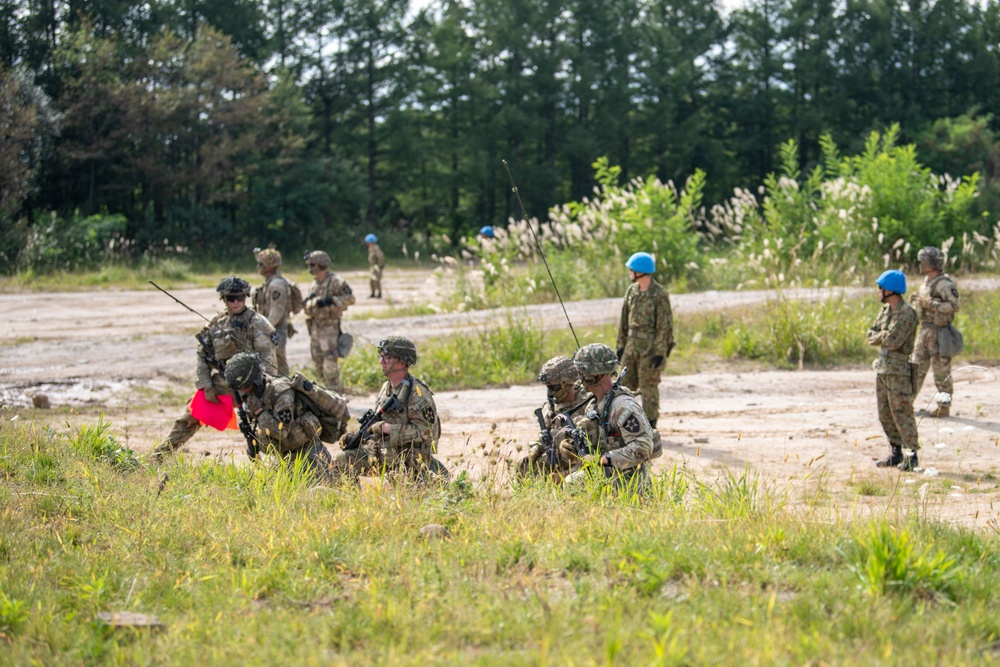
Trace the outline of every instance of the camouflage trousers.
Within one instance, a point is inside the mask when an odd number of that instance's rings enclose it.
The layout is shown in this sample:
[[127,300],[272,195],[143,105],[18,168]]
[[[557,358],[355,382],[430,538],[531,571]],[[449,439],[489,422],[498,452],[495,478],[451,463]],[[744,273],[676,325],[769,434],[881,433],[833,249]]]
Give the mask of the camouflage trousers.
[[916,451],[920,448],[913,406],[912,382],[909,376],[878,374],[876,381],[876,391],[879,419],[891,446],[896,446]]
[[304,468],[309,471],[320,484],[329,484],[334,481],[333,468],[333,461],[326,447],[319,440],[315,440],[308,445],[297,450],[281,453],[282,458],[290,468],[295,465],[298,459],[302,459]]
[[[201,422],[192,416],[189,408],[185,408],[184,413],[175,421],[171,431],[167,438],[156,446],[153,451],[153,460],[162,459],[164,454],[173,452],[180,448],[198,432],[202,426]],[[231,391],[220,376],[213,373],[213,388],[217,396],[232,395]]]
[[377,266],[371,266],[370,277],[370,287],[372,296],[376,295],[381,296],[381,288],[382,268]]
[[623,385],[633,391],[638,390],[641,394],[641,401],[644,413],[649,421],[653,423],[658,419],[660,408],[659,384],[663,366],[656,368],[652,367],[650,355],[626,354],[621,364],[628,368],[622,381]]
[[[928,369],[932,370],[936,388],[938,392],[947,393],[950,397],[953,393],[953,382],[951,376],[951,357],[942,357],[938,351],[938,327],[923,325],[918,334],[911,360],[918,365],[917,371],[918,385],[914,387],[914,398],[918,394],[923,385]],[[943,405],[950,405],[949,401]]]
[[[287,359],[287,341],[289,337],[289,324],[276,326],[273,338],[275,342],[275,355],[277,368],[280,374],[289,375],[289,365]],[[273,372],[273,369],[267,368],[267,372]]]
[[433,456],[430,447],[415,447],[393,452],[384,450],[378,441],[368,440],[357,449],[337,451],[333,456],[332,469],[334,476],[357,477],[363,475],[382,475],[389,472],[404,472],[418,479],[425,480],[432,476],[447,480],[450,474],[445,466]]
[[342,390],[341,386],[337,352],[340,333],[339,321],[334,321],[332,325],[328,324],[320,325],[314,322],[310,327],[310,352],[318,376],[322,378],[323,386],[333,391],[340,393]]
[[589,483],[595,483],[610,487],[614,492],[623,493],[634,493],[641,496],[647,496],[651,493],[652,485],[648,464],[644,463],[636,467],[625,470],[618,469],[611,466],[604,466],[586,465],[567,476],[563,483],[563,487],[569,492],[578,492],[584,490]]

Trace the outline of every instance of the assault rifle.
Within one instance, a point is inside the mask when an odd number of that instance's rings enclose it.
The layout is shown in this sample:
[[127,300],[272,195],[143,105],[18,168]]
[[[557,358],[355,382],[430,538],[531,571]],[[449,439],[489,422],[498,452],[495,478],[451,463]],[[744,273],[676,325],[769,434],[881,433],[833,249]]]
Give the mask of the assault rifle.
[[534,413],[538,421],[540,429],[540,435],[539,442],[545,449],[546,465],[554,469],[558,462],[558,452],[554,446],[550,430],[546,426],[542,408],[537,408]]
[[[393,394],[381,405],[373,409],[369,409],[363,414],[359,424],[359,430],[353,434],[345,441],[344,450],[357,450],[367,435],[369,430],[376,422],[381,420],[385,413],[402,407],[403,403],[396,394]],[[409,392],[410,380],[407,378],[402,381],[407,387],[406,391]]]
[[577,452],[578,456],[582,457],[593,453],[593,443],[590,443],[586,433],[583,429],[576,426],[569,411],[558,415],[570,429],[570,436]]
[[[256,459],[262,448],[262,444],[256,435],[245,410],[240,392],[233,388],[234,405],[239,419],[239,428],[247,443],[247,453],[249,458]],[[225,363],[217,358],[206,328],[194,336],[201,347],[206,362],[210,367],[215,368],[224,378],[225,374]]]

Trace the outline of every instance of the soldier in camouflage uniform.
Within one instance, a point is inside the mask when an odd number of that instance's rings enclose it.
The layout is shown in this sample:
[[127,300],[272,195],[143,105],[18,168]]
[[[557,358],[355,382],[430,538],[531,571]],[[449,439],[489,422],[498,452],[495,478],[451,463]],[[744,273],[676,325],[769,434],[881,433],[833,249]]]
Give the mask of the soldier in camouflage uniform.
[[654,432],[641,408],[628,388],[614,386],[614,373],[618,365],[617,356],[611,348],[602,344],[589,344],[577,351],[574,357],[574,364],[581,375],[584,388],[593,393],[596,403],[590,418],[597,422],[598,440],[590,445],[594,453],[585,456],[593,465],[584,467],[568,476],[563,484],[569,489],[579,488],[589,476],[597,472],[617,488],[645,494],[650,489],[649,464],[654,446]]
[[918,322],[916,312],[902,297],[906,290],[906,278],[900,270],[884,271],[877,281],[880,300],[884,305],[867,334],[867,344],[879,347],[879,355],[873,363],[873,369],[877,372],[876,389],[879,419],[890,443],[891,452],[889,457],[876,463],[877,467],[897,467],[908,472],[918,467],[918,434],[913,408],[912,374],[909,360],[913,351]]
[[534,413],[539,423],[540,437],[529,445],[528,454],[520,463],[518,468],[519,474],[551,474],[554,480],[560,481],[575,468],[579,466],[580,457],[573,442],[574,429],[581,429],[588,442],[597,442],[598,436],[597,425],[586,416],[588,407],[593,403],[593,397],[581,387],[579,374],[572,360],[564,356],[557,356],[544,363],[537,380],[547,386],[547,402]]
[[[292,380],[286,377],[269,377],[263,372],[256,354],[243,352],[234,356],[226,365],[225,378],[232,390],[239,392],[247,416],[253,425],[256,437],[263,453],[274,453],[280,456],[292,467],[299,458],[304,460],[305,467],[321,482],[332,482],[330,454],[319,438],[322,428],[319,417],[311,412],[293,388]],[[346,403],[343,408],[346,414]]]
[[369,298],[382,298],[381,281],[382,275],[385,265],[385,257],[377,243],[377,237],[373,234],[368,234],[364,239],[368,246],[368,262],[370,266],[370,286],[371,292]]
[[275,329],[276,359],[278,372],[287,376],[289,369],[286,352],[287,340],[293,336],[295,331],[291,324],[292,306],[291,286],[278,270],[282,262],[281,253],[274,248],[258,249],[254,249],[258,272],[266,281],[254,291],[252,301],[254,310],[267,319]]
[[920,323],[920,327],[912,360],[918,366],[914,391],[915,398],[923,384],[928,368],[932,369],[937,392],[938,406],[926,415],[933,418],[949,417],[953,386],[950,356],[943,356],[939,353],[938,336],[939,329],[950,325],[959,309],[959,296],[957,287],[951,278],[943,272],[945,257],[940,249],[933,247],[925,247],[918,252],[920,272],[926,277],[917,294],[913,295],[912,300]]
[[[201,340],[209,341],[211,352],[207,353],[203,345],[198,346],[196,368],[197,388],[204,390],[206,399],[218,403],[218,395],[233,395],[223,375],[225,362],[240,352],[250,350],[256,352],[265,363],[275,365],[275,360],[273,335],[276,331],[267,320],[253,310],[246,307],[246,300],[250,293],[250,284],[234,275],[221,280],[217,288],[220,297],[226,304],[226,310],[217,315],[197,336]],[[153,461],[160,462],[165,455],[178,449],[192,437],[201,427],[201,423],[186,409],[183,415],[177,419],[167,439],[153,450]],[[211,365],[210,361],[213,357],[217,365]]]
[[[425,479],[431,475],[446,479],[449,475],[447,469],[433,455],[441,433],[440,420],[431,390],[425,383],[410,374],[410,368],[417,362],[417,352],[413,342],[401,336],[391,336],[378,343],[380,368],[387,380],[381,388],[376,401],[377,409],[387,405],[394,395],[399,402],[370,426],[365,438],[357,449],[343,449],[334,455],[333,470],[338,474],[354,477],[366,473],[383,473],[390,470],[403,471],[420,479]],[[341,441],[343,447],[354,434],[345,434]]]
[[310,349],[317,375],[321,377],[325,387],[339,393],[343,390],[341,388],[338,359],[341,355],[340,339],[341,335],[341,318],[345,309],[356,301],[349,285],[329,270],[331,263],[329,256],[323,251],[314,251],[307,254],[305,258],[309,271],[314,277],[309,293],[304,300],[304,309],[311,342]]
[[632,283],[627,290],[622,308],[617,341],[617,357],[627,369],[622,384],[641,395],[644,413],[651,426],[655,429],[659,414],[659,381],[666,360],[674,345],[672,316],[669,296],[663,287],[651,278],[656,269],[653,257],[647,253],[640,252],[632,255],[626,264],[629,269],[629,276]]

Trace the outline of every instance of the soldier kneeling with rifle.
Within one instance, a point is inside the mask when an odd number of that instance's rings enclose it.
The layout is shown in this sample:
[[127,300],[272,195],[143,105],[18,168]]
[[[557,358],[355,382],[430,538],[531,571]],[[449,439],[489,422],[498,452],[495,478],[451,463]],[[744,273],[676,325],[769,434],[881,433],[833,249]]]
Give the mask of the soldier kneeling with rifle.
[[342,450],[334,455],[333,469],[336,474],[354,476],[369,473],[382,474],[390,470],[401,470],[422,480],[431,475],[446,479],[449,475],[447,469],[433,456],[441,431],[440,421],[432,393],[425,383],[411,375],[409,369],[417,362],[417,352],[413,342],[401,336],[389,336],[378,343],[379,361],[383,375],[387,378],[378,395],[375,408],[364,414],[358,431],[344,436],[341,440]]
[[[332,481],[330,454],[321,441],[322,425],[319,416],[313,412],[315,408],[295,390],[293,378],[265,376],[256,353],[238,353],[226,363],[225,378],[239,400],[241,427],[248,441],[248,453],[253,459],[259,452],[279,454],[291,467],[299,457],[319,482],[328,483]],[[346,403],[342,409],[346,414]]]
[[596,424],[586,417],[587,408],[594,398],[580,386],[580,376],[572,360],[564,356],[557,356],[545,362],[542,366],[537,380],[547,386],[547,402],[534,413],[539,425],[539,438],[529,445],[528,455],[518,465],[518,475],[549,475],[554,481],[559,482],[574,469],[579,467],[580,457],[585,454],[581,438],[596,442],[598,436]]
[[584,388],[593,393],[596,403],[588,417],[597,423],[598,439],[591,442],[588,451],[580,454],[588,465],[568,476],[563,484],[567,489],[579,488],[590,475],[598,474],[619,489],[645,494],[650,489],[649,461],[662,453],[659,441],[643,411],[629,390],[620,386],[621,376],[615,374],[618,363],[616,352],[604,344],[590,344],[579,349],[574,356],[574,364],[581,375]]

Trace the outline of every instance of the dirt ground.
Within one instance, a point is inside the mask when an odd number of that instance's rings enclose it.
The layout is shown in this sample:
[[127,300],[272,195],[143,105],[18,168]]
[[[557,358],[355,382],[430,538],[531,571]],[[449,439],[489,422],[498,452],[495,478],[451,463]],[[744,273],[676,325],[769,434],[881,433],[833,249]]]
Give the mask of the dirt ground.
[[[727,473],[749,474],[786,497],[789,504],[822,508],[833,516],[897,515],[902,512],[1000,531],[1000,507],[993,506],[1000,492],[1000,369],[965,366],[957,360],[953,416],[946,420],[920,420],[922,472],[905,474],[874,469],[873,460],[889,450],[874,409],[874,374],[867,368],[831,371],[738,371],[723,366],[690,374],[665,376],[660,386],[662,411],[658,427],[665,441],[664,455],[654,462],[654,472],[677,465],[707,484]],[[82,293],[0,294],[0,314],[6,325],[0,335],[0,402],[9,407],[2,417],[29,420],[61,430],[95,421],[102,412],[116,433],[131,449],[144,453],[167,434],[193,389],[195,344],[191,336],[203,322],[152,288],[147,290]],[[438,392],[436,399],[445,426],[438,453],[453,471],[466,470],[475,478],[503,475],[504,458],[517,460],[525,443],[537,434],[532,412],[544,399],[544,388],[537,385],[497,389]],[[450,277],[427,270],[389,270],[384,279],[386,300],[369,300],[361,293],[368,276],[356,271],[342,276],[359,290],[359,303],[347,311],[345,326],[362,345],[399,332],[418,340],[484,325],[501,315],[497,311],[406,317],[383,317],[390,308],[440,302]],[[183,449],[190,454],[240,462],[245,460],[239,432],[222,433],[205,428]],[[717,309],[760,302],[770,296],[765,292],[711,293],[672,296],[675,312]],[[617,321],[619,299],[567,303],[570,317],[577,328]],[[180,289],[173,294],[208,317],[219,309],[212,289]],[[517,309],[520,315],[548,328],[566,326],[558,304]],[[293,367],[309,364],[308,341],[304,333],[290,340],[289,357]],[[373,396],[351,396],[352,413],[359,414],[374,401]],[[790,295],[802,299],[822,299],[837,290],[803,290]],[[43,393],[53,405],[49,410],[31,408],[31,398]],[[926,385],[914,405],[928,407],[935,390]],[[994,280],[977,283],[976,289],[996,288]],[[156,396],[167,404],[148,407]]]

